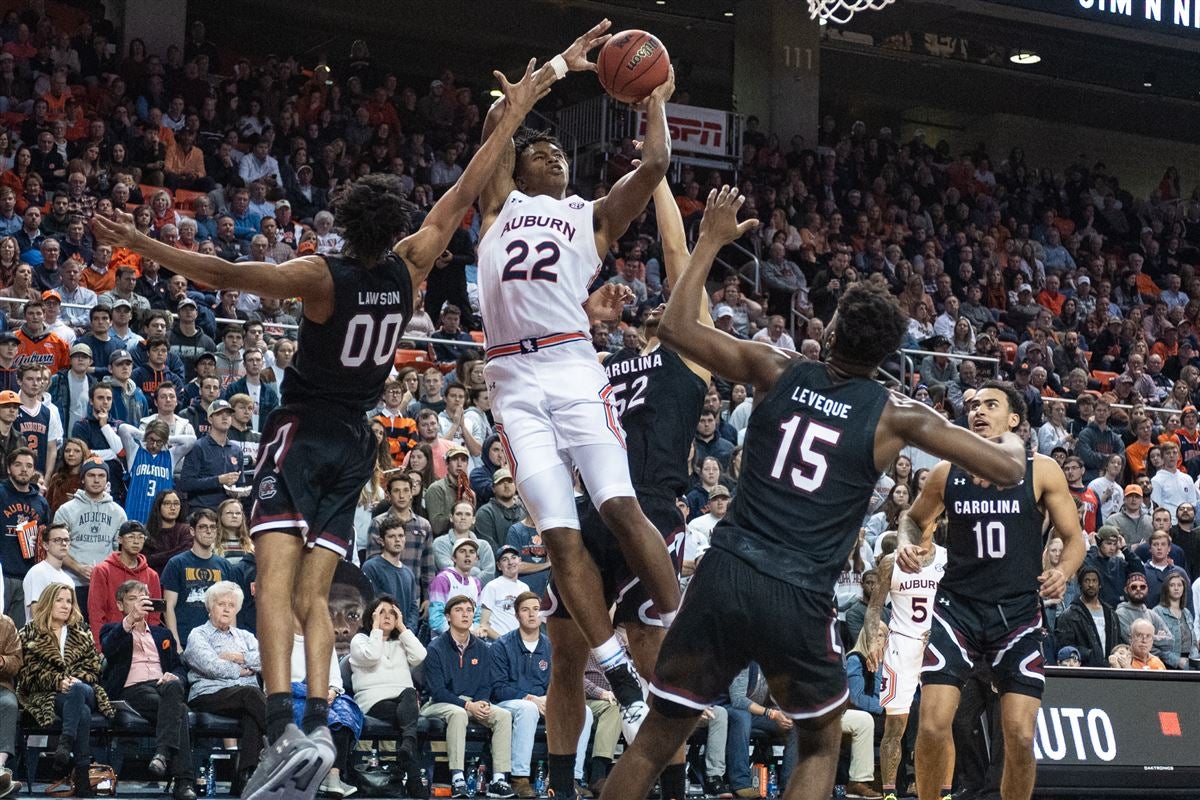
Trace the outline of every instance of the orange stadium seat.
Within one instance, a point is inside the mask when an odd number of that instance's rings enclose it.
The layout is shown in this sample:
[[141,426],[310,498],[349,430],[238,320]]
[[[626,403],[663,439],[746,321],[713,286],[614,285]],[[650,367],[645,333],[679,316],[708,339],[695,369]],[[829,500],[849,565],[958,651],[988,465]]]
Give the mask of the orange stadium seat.
[[999,344],[1004,355],[1005,360],[1009,365],[1014,364],[1019,346],[1015,343],[1006,341],[1001,341]]
[[394,366],[398,369],[408,366],[413,366],[420,370],[424,370],[433,364],[429,360],[428,351],[421,349],[397,349],[394,359]]
[[478,343],[483,344],[485,341],[484,331],[471,331],[470,334],[473,340]]
[[196,198],[206,193],[181,189],[177,189],[174,193],[175,208],[181,212],[193,212],[193,203]]
[[1110,388],[1119,374],[1116,372],[1095,370],[1090,373],[1092,379],[1099,383],[1101,389],[1106,390]]

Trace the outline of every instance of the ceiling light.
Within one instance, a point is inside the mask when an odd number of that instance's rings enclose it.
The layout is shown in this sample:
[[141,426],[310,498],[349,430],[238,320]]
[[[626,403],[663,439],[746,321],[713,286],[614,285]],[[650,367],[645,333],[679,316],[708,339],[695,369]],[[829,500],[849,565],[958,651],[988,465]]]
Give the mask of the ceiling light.
[[1153,72],[1149,72],[1145,74],[1143,80],[1143,84],[1142,84],[1144,88],[1152,88],[1156,81],[1156,74]]
[[494,88],[489,93],[491,97],[496,98],[500,98],[504,96],[502,90],[498,88]]
[[724,14],[725,17],[733,17],[735,13],[731,10],[729,11],[725,11]]
[[1029,66],[1037,64],[1041,62],[1041,56],[1033,51],[1025,50],[1020,50],[1013,53],[1010,57],[1010,62],[1021,66]]

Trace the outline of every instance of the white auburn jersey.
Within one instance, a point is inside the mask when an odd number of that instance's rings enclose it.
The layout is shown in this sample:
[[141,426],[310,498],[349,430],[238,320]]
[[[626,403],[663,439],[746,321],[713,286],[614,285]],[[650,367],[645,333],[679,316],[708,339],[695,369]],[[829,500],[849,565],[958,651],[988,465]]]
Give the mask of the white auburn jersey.
[[555,334],[578,332],[588,336],[591,324],[582,307],[588,297],[588,288],[602,264],[594,239],[593,203],[574,195],[561,200],[545,195],[530,196],[515,190],[509,194],[500,213],[479,244],[478,282],[480,311],[483,318],[487,345],[492,347]]
[[890,592],[892,615],[889,624],[890,632],[921,640],[931,628],[935,596],[947,562],[947,549],[934,544],[935,552],[931,563],[915,574],[904,572],[898,566],[893,568]]

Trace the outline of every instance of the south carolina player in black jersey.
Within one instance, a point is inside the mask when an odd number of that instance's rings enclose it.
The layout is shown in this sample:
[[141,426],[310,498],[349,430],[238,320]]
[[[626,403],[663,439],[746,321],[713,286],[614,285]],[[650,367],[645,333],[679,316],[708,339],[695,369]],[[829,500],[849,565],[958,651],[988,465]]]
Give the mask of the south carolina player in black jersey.
[[[934,619],[924,658],[916,766],[919,799],[941,798],[942,780],[953,757],[952,724],[965,678],[977,664],[990,668],[1000,693],[1005,762],[1001,787],[1004,800],[1027,800],[1033,793],[1036,766],[1033,751],[1034,728],[1044,686],[1041,599],[1059,599],[1086,553],[1079,518],[1063,472],[1053,459],[1036,453],[1027,459],[1022,483],[1007,489],[982,484],[961,468],[942,461],[932,469],[922,492],[900,522],[896,564],[906,572],[916,572],[926,553],[934,521],[946,510],[948,562],[934,604]],[[988,381],[972,398],[968,416],[970,429],[988,438],[1016,429],[1024,418],[1026,404],[1011,385]],[[1043,570],[1043,519],[1046,514],[1064,547],[1060,567]]]
[[[100,242],[130,249],[198,282],[278,298],[301,296],[305,301],[296,357],[287,370],[282,406],[272,413],[263,433],[253,488],[252,530],[256,539],[258,628],[266,687],[269,748],[243,792],[243,798],[313,798],[335,755],[326,721],[328,674],[334,636],[326,602],[334,569],[347,550],[357,496],[371,475],[375,445],[364,415],[376,403],[391,370],[396,347],[414,308],[414,293],[443,252],[507,143],[537,99],[550,88],[547,72],[534,74],[532,60],[522,80],[512,86],[497,72],[509,108],[499,124],[506,134],[480,148],[458,181],[431,210],[418,231],[395,242],[408,231],[409,209],[394,177],[371,175],[351,185],[336,207],[338,222],[345,228],[346,257],[308,255],[279,264],[226,262],[220,258],[182,251],[140,234],[130,222],[95,217],[94,230]],[[292,726],[291,671],[294,614],[304,628],[308,694],[303,723],[306,736]]]
[[699,242],[660,322],[659,335],[665,344],[730,381],[754,384],[757,401],[747,429],[743,469],[733,507],[713,532],[712,543],[690,583],[686,598],[662,645],[651,688],[654,695],[651,715],[606,782],[603,798],[643,798],[654,779],[691,732],[702,710],[725,694],[734,676],[752,660],[760,664],[777,703],[794,721],[800,757],[783,797],[826,800],[832,792],[841,737],[840,719],[848,697],[847,681],[835,636],[834,586],[855,542],[877,478],[906,444],[959,460],[980,475],[1012,485],[1020,479],[1025,450],[1013,434],[994,444],[949,422],[924,405],[890,393],[872,379],[882,359],[898,347],[906,324],[897,303],[887,292],[862,283],[847,288],[828,330],[829,364],[815,363],[765,343],[740,340],[699,323],[694,303],[718,249],[749,231],[757,222],[736,223],[743,198],[728,188],[710,195]]
[[[640,507],[666,543],[678,567],[686,525],[675,501],[688,490],[688,458],[711,372],[661,345],[657,333],[664,306],[649,313],[644,323],[645,345],[638,350],[624,349],[603,361],[626,437],[630,478]],[[586,639],[558,597],[557,576],[552,576],[548,589],[547,628],[554,649],[547,716],[551,787],[557,797],[571,798],[574,784],[572,771],[577,741],[584,723],[583,677],[589,650]],[[637,670],[650,676],[666,630],[649,593],[630,566],[596,507],[590,505],[580,518],[584,546],[601,571],[604,608],[615,606],[613,623],[624,627]],[[662,181],[653,196],[663,249],[667,284],[673,287],[689,257],[681,215],[666,181]],[[677,754],[677,768],[663,774],[663,797],[683,797],[683,750]],[[693,294],[693,306],[702,324],[712,326],[707,297],[702,290]]]

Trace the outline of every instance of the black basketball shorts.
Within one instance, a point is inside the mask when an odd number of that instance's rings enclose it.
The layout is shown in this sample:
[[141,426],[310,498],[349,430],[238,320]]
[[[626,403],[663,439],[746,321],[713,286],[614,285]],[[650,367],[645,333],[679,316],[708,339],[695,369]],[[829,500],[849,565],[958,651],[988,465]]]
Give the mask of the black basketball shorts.
[[700,712],[727,695],[731,681],[752,661],[757,662],[769,683],[774,698],[784,712],[797,721],[819,718],[837,709],[848,700],[848,684],[836,631],[837,617],[831,590],[823,593],[788,583],[761,573],[739,557],[714,547],[707,550],[687,590],[680,612],[664,637],[651,687],[657,709],[671,716]]
[[376,463],[376,441],[364,418],[345,413],[332,414],[326,409],[297,405],[281,407],[272,413],[263,432],[252,487],[251,536],[257,536],[265,532],[290,531],[303,538],[309,547],[321,546],[346,556],[353,540],[353,517],[360,493],[369,480]]
[[[581,517],[581,532],[585,547],[595,562],[601,574],[606,608],[615,605],[614,626],[632,622],[652,626],[663,627],[658,612],[640,579],[631,570],[615,537],[604,523],[598,510],[590,504]],[[649,497],[639,496],[639,504],[649,520],[661,534],[668,549],[677,575],[681,566],[684,541],[686,530],[684,520],[672,496],[667,495]],[[570,619],[570,615],[562,601],[551,569],[551,576],[542,605],[547,617]]]
[[1040,602],[1036,596],[1017,602],[987,603],[939,588],[935,599],[933,620],[922,668],[921,679],[924,684],[954,686],[961,689],[970,672],[977,667],[988,669],[1001,693],[1017,693],[1041,699],[1045,684],[1042,644],[1044,633]]

